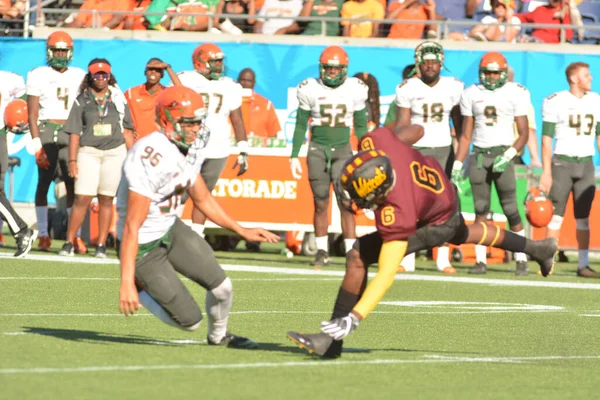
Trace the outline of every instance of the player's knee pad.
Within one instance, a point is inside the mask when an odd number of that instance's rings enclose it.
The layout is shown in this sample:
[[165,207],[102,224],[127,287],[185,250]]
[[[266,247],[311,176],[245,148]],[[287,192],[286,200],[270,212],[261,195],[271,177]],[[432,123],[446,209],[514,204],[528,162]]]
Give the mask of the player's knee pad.
[[577,218],[576,221],[576,229],[579,230],[589,231],[590,227],[589,226],[589,218]]
[[230,279],[227,276],[224,281],[217,287],[210,291],[219,302],[225,301],[229,300],[232,296],[233,287]]
[[558,215],[553,215],[549,224],[548,225],[548,229],[553,230],[560,230],[563,221],[563,217]]

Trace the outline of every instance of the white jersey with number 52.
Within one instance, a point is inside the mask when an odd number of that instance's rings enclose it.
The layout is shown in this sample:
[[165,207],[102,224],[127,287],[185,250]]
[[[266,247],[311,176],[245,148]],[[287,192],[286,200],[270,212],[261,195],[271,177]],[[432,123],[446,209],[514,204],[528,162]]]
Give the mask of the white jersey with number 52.
[[27,95],[39,97],[39,114],[38,118],[40,121],[52,119],[57,120],[67,120],[71,108],[78,94],[80,86],[86,74],[85,70],[75,67],[70,67],[62,73],[48,66],[43,66],[33,69],[28,73],[26,82],[27,90]]
[[463,91],[460,103],[462,116],[474,117],[474,127],[473,144],[481,148],[487,148],[499,146],[511,146],[514,142],[514,121],[516,116],[527,116],[531,106],[530,93],[524,86],[513,82],[509,82],[495,90],[489,90],[480,84],[473,84]]
[[464,82],[452,77],[441,77],[436,85],[431,87],[418,78],[414,77],[403,81],[396,89],[395,105],[400,108],[407,108],[411,110],[411,123],[424,126],[424,137],[414,144],[415,147],[446,147],[451,145],[452,141],[450,126],[450,114],[453,108],[459,104],[461,94],[464,88]]
[[177,214],[177,209],[181,202],[181,197],[194,183],[198,176],[198,172],[178,149],[163,133],[155,132],[142,138],[129,150],[123,166],[123,170],[129,190],[151,199],[151,203],[148,215],[139,231],[138,243],[143,244],[157,240],[164,236],[175,222]]
[[226,158],[230,153],[230,146],[231,126],[229,122],[229,116],[232,111],[241,107],[242,103],[242,86],[228,77],[222,77],[217,80],[210,80],[206,78],[201,74],[195,71],[185,71],[178,74],[179,79],[183,85],[194,90],[201,95],[208,107],[208,115],[205,123],[210,131],[210,138],[205,150],[206,158]]
[[600,118],[600,95],[590,91],[581,98],[577,98],[567,90],[551,94],[544,100],[542,110],[543,122],[555,124],[555,135],[556,141],[554,153],[574,157],[580,157],[593,156],[595,152],[596,128]]
[[364,82],[359,79],[354,77],[349,77],[341,85],[335,88],[329,87],[323,84],[320,79],[309,78],[300,83],[297,89],[297,96],[299,103],[299,108],[307,111],[311,111],[311,127],[319,126],[335,128],[346,127],[351,128],[353,124],[353,113],[364,109],[366,105],[366,101],[368,97],[368,88]]

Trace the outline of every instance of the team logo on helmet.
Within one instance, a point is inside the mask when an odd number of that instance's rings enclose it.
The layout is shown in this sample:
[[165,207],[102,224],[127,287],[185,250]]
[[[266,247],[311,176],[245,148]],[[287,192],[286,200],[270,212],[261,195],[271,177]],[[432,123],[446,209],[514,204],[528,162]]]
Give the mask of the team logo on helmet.
[[351,208],[352,202],[359,208],[374,210],[385,201],[385,199],[393,187],[395,182],[395,174],[392,168],[390,160],[382,150],[372,150],[370,151],[361,151],[351,158],[343,167],[339,182],[336,186],[336,192],[346,208]]
[[226,73],[224,63],[216,66],[216,61],[222,61],[225,59],[225,55],[219,46],[212,43],[204,43],[195,49],[192,55],[192,61],[195,69],[207,78],[211,80],[217,80]]

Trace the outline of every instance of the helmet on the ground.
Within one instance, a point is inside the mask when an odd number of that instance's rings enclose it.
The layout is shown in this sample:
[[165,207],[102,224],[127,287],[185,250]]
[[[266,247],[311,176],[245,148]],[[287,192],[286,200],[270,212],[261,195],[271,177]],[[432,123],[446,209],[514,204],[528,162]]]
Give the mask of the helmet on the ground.
[[4,119],[7,130],[16,134],[23,134],[29,131],[28,106],[26,101],[22,99],[17,99],[10,102],[6,107],[4,114]]

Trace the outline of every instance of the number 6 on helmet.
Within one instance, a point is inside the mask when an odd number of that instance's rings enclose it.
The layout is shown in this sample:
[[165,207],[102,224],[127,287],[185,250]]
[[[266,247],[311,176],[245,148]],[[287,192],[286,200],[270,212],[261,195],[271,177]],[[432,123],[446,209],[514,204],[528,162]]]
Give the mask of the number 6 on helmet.
[[4,119],[7,130],[13,133],[18,134],[23,134],[29,132],[28,113],[28,109],[26,101],[22,99],[17,99],[10,102],[6,107],[4,114]]

